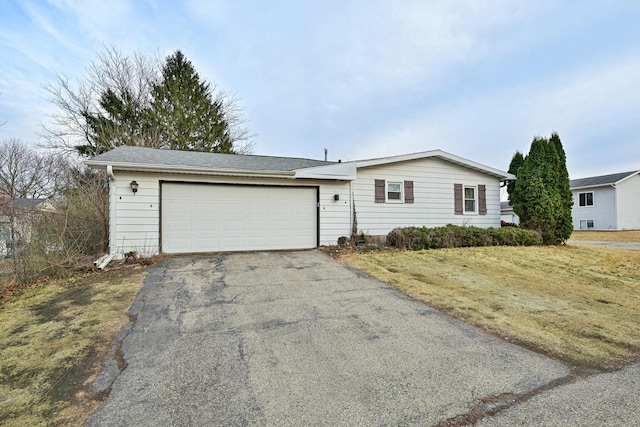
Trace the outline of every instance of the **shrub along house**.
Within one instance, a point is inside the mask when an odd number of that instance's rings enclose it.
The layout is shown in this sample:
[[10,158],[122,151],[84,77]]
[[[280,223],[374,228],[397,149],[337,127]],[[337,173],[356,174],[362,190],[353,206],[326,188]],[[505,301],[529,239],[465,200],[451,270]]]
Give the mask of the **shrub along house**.
[[626,172],[571,180],[570,184],[574,202],[572,213],[574,229],[619,230],[640,229],[640,171]]
[[358,232],[383,237],[395,227],[414,226],[471,225],[481,227],[500,227],[500,183],[515,176],[439,150],[359,161],[333,162],[295,158],[191,152],[122,146],[86,161],[90,167],[106,170],[110,178],[110,251],[118,259],[131,250],[142,254],[294,249],[304,249],[336,244],[338,237],[351,235],[356,220]]

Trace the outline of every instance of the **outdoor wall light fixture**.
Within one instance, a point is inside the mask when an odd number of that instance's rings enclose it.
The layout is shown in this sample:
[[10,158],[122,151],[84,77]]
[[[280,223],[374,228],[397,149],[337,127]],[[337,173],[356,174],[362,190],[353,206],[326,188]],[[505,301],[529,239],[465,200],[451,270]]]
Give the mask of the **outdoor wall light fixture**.
[[135,194],[138,190],[138,184],[134,179],[130,184],[132,191]]
[[339,194],[335,194],[334,197],[334,201],[339,201]]

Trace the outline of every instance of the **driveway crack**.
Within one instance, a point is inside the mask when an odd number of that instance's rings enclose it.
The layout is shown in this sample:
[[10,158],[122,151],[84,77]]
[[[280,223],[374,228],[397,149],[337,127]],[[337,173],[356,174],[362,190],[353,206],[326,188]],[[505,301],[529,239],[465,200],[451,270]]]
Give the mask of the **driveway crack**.
[[580,369],[574,369],[567,375],[553,380],[547,383],[526,392],[518,393],[507,392],[485,397],[481,399],[478,403],[470,407],[468,412],[451,417],[440,421],[433,426],[435,427],[454,427],[471,425],[479,421],[484,418],[490,417],[515,406],[522,404],[533,397],[545,392],[567,384],[570,384],[601,372],[587,371]]

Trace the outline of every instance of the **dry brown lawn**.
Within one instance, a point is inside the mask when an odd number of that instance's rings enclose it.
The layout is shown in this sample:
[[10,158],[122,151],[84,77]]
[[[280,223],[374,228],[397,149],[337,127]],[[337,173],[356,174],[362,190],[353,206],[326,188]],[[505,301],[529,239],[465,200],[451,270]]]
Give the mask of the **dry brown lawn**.
[[572,246],[553,247],[487,247],[359,254],[346,254],[340,259],[345,263],[392,285],[403,292],[442,311],[504,338],[581,367],[613,368],[640,358],[640,251],[634,251]]
[[589,231],[579,230],[573,232],[569,239],[585,241],[599,241],[622,242],[640,242],[640,230],[610,231]]
[[79,278],[44,282],[21,291],[0,304],[0,397],[0,425],[7,426],[64,425],[81,425],[99,403],[90,396],[89,387],[115,334],[128,319],[126,312],[142,282],[143,276],[142,268],[135,267],[117,272],[93,274]]

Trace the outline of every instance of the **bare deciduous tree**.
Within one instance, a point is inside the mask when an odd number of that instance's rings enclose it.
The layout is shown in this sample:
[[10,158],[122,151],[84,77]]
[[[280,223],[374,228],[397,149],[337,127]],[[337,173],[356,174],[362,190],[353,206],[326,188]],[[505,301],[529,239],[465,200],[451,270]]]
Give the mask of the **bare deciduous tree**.
[[0,142],[0,192],[10,199],[46,197],[50,196],[54,190],[55,180],[55,174],[51,172],[53,164],[50,157],[39,153],[25,143],[15,138]]
[[[163,139],[161,126],[165,125],[148,119],[153,97],[153,89],[161,79],[162,60],[138,53],[128,56],[124,55],[114,47],[104,46],[81,79],[73,83],[66,75],[59,75],[56,81],[45,86],[52,103],[59,109],[42,127],[40,134],[51,148],[92,156],[122,145],[134,145],[158,148],[172,147],[172,142]],[[231,135],[236,143],[234,151],[240,153],[250,153],[253,148],[248,132],[240,126],[243,121],[237,99],[216,91],[216,99],[225,105],[224,117],[231,127]]]
[[8,247],[13,259],[14,273],[18,271],[17,258],[18,246],[26,236],[26,220],[32,213],[33,205],[25,201],[38,198],[51,196],[55,188],[56,176],[57,171],[53,167],[56,161],[38,152],[19,139],[11,138],[0,143],[0,222],[0,226],[6,230]]
[[[45,89],[49,93],[51,102],[58,108],[58,112],[50,116],[50,120],[42,125],[41,135],[51,148],[78,153],[78,147],[100,144],[104,144],[107,149],[122,145],[122,137],[116,128],[99,128],[100,135],[96,135],[96,123],[91,119],[103,117],[106,112],[101,102],[105,93],[110,91],[128,103],[127,107],[132,108],[149,103],[152,84],[158,78],[159,62],[141,54],[126,56],[113,47],[103,47],[98,54],[97,59],[90,64],[83,79],[73,82],[65,75],[57,75],[57,81],[46,84]],[[127,141],[132,145],[158,146],[157,137],[152,129],[150,135],[138,135],[138,140]],[[95,140],[99,137],[100,141]]]

